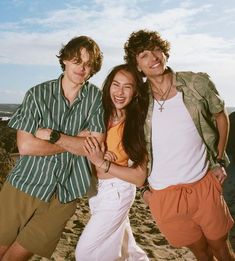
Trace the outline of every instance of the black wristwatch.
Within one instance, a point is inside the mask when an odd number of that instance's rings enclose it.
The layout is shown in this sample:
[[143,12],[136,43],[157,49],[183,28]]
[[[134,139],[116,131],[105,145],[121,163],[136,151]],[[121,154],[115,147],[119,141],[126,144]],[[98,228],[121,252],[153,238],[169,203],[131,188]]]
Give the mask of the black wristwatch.
[[221,167],[225,167],[226,165],[226,163],[224,159],[218,158],[217,159],[218,164],[219,163]]
[[61,136],[60,132],[56,130],[52,130],[51,135],[50,133],[50,138],[49,142],[52,144],[54,144],[59,140]]

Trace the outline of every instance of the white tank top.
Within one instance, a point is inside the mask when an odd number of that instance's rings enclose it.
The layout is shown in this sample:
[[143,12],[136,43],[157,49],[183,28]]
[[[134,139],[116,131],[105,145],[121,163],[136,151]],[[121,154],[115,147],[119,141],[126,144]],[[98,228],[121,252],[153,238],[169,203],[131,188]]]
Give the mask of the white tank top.
[[164,110],[160,112],[158,103],[154,100],[154,106],[152,122],[152,137],[153,159],[153,166],[151,174],[149,177],[149,184],[156,189],[162,189],[171,185],[192,183],[201,179],[207,173],[208,164],[206,147],[201,138],[187,109],[184,105],[181,92],[178,92],[177,95],[166,101],[164,105]]

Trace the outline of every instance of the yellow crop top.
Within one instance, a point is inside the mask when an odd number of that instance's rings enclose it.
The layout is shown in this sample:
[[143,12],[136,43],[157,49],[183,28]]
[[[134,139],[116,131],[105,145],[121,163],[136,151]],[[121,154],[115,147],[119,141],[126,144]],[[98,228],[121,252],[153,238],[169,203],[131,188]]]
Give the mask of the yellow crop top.
[[117,160],[115,162],[116,164],[124,166],[128,166],[128,156],[124,150],[122,143],[122,139],[124,127],[124,120],[116,125],[110,128],[107,132],[107,136],[106,141],[108,150],[113,152],[117,156]]

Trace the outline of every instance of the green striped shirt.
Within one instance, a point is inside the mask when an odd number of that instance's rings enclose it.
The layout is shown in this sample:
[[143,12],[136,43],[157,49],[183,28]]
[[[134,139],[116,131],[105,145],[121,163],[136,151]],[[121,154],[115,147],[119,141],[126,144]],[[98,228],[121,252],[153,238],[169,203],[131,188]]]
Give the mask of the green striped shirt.
[[[77,136],[79,132],[85,129],[94,132],[105,133],[105,127],[103,117],[102,97],[100,90],[95,86],[87,82],[82,87],[72,105],[71,106],[63,95],[61,85],[62,74],[58,79],[49,81],[36,86],[32,88],[27,92],[23,102],[11,119],[9,123],[10,127],[28,132],[34,134],[38,128],[48,128],[57,130],[67,135]],[[30,195],[38,198],[44,201],[49,201],[52,195],[56,193],[62,203],[66,203],[84,195],[90,185],[91,171],[91,167],[89,162],[85,157],[72,154],[67,152],[57,154],[48,156],[20,156],[20,157],[7,179],[13,186]]]

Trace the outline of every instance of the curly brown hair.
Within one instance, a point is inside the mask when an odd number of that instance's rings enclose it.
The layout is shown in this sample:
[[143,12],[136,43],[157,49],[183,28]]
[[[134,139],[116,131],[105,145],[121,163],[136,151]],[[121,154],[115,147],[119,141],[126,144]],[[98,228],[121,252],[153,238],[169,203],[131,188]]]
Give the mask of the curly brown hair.
[[129,38],[124,45],[124,50],[125,52],[124,59],[127,63],[135,66],[136,68],[137,64],[136,59],[136,55],[137,55],[145,50],[153,50],[156,46],[160,48],[167,58],[169,58],[170,44],[167,40],[162,39],[160,34],[156,31],[142,30],[132,32]]
[[91,76],[98,72],[101,68],[103,57],[103,55],[98,45],[94,40],[87,36],[80,36],[74,38],[69,41],[66,45],[62,46],[58,56],[61,67],[63,71],[65,70],[65,66],[63,62],[63,61],[67,60],[69,61],[75,58],[78,62],[81,61],[81,54],[80,52],[82,48],[85,48],[89,54],[90,58],[91,70]]

